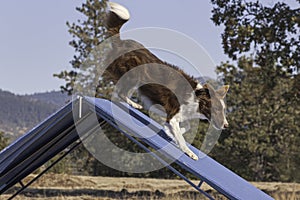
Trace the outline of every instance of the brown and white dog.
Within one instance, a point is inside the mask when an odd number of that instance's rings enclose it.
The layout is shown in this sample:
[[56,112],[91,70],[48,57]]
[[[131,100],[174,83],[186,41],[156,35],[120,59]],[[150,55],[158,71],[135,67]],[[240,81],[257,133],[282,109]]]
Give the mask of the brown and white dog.
[[[180,123],[193,118],[199,118],[209,120],[216,129],[223,129],[229,126],[226,119],[224,98],[230,86],[226,85],[217,90],[208,84],[201,85],[198,81],[177,67],[167,63],[161,60],[153,54],[141,44],[132,40],[122,40],[120,37],[120,29],[125,22],[129,20],[130,14],[126,8],[116,3],[109,3],[110,9],[107,15],[106,24],[108,37],[112,37],[111,52],[106,56],[106,62],[109,63],[102,77],[117,84],[125,75],[125,82],[118,86],[118,96],[134,107],[140,109],[148,109],[153,105],[160,105],[166,116],[166,124],[165,129],[166,133],[174,138],[180,149],[193,159],[197,161],[198,157],[187,147],[183,134],[186,130],[180,127]],[[129,93],[136,89],[141,103],[138,103],[130,99]],[[138,68],[131,76],[126,75]],[[133,50],[127,51],[128,48]],[[116,57],[115,55],[121,55]]]

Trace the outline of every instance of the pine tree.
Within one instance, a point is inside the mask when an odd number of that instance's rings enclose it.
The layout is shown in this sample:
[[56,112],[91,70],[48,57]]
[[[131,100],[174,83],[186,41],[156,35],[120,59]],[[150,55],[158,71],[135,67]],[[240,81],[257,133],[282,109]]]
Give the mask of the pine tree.
[[[55,77],[65,80],[65,85],[61,86],[61,90],[68,93],[70,95],[76,95],[76,93],[82,93],[85,95],[90,95],[97,96],[100,89],[104,89],[101,91],[104,96],[110,91],[105,88],[105,83],[101,82],[101,78],[97,70],[103,59],[99,52],[95,52],[98,46],[104,41],[106,30],[104,25],[106,16],[107,0],[85,0],[87,1],[75,9],[84,17],[76,23],[67,22],[66,25],[68,26],[70,35],[74,38],[69,43],[70,46],[74,48],[75,54],[70,63],[73,69],[69,71],[65,70],[58,74],[54,74]],[[86,175],[94,175],[98,173],[96,172],[106,167],[100,163],[87,151],[82,144],[81,147],[72,153],[70,157],[63,162],[67,162],[74,161],[80,173]],[[96,165],[101,165],[96,169],[92,167]],[[68,169],[64,169],[63,172],[71,171]]]
[[[75,9],[83,15],[83,20],[79,20],[75,23],[66,22],[70,33],[74,39],[69,42],[70,46],[74,48],[75,52],[73,59],[70,63],[72,66],[73,70],[67,71],[63,71],[58,74],[53,75],[66,81],[65,86],[61,86],[62,91],[68,92],[69,96],[74,92],[81,92],[85,91],[88,95],[87,89],[92,93],[97,93],[98,89],[104,86],[99,76],[97,69],[99,69],[99,65],[103,59],[99,53],[94,53],[95,49],[102,43],[105,38],[105,34],[106,30],[104,25],[105,21],[107,2],[107,0],[87,0],[85,4],[84,2],[81,7],[78,7]],[[94,56],[93,60],[91,58]]]

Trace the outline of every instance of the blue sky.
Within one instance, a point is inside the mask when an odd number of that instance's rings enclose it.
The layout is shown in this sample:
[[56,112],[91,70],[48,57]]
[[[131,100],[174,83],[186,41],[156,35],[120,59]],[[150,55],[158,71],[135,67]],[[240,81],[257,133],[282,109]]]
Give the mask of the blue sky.
[[[55,90],[59,90],[59,86],[65,83],[53,77],[52,75],[66,69],[71,70],[69,62],[74,54],[74,50],[67,44],[71,39],[66,25],[66,21],[75,22],[82,17],[74,8],[80,6],[84,0],[28,0],[24,1],[16,0],[8,0],[0,2],[0,23],[1,27],[0,34],[0,89],[7,90],[19,94],[27,94]],[[228,59],[223,53],[220,36],[222,28],[214,26],[210,19],[211,13],[211,6],[208,0],[191,0],[187,1],[177,0],[114,0],[124,5],[130,10],[131,15],[131,19],[124,27],[124,31],[136,28],[149,27],[160,27],[175,30],[184,34],[193,39],[206,50],[216,64]],[[158,56],[176,65],[176,61],[168,60],[169,57],[162,53]],[[213,69],[202,74],[213,77],[214,76]]]

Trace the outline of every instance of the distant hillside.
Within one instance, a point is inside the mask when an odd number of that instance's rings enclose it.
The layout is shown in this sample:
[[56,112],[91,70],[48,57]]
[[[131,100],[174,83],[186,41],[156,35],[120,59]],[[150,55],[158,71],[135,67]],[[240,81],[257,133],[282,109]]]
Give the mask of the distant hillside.
[[55,91],[53,92],[39,93],[31,95],[16,95],[10,92],[0,90],[0,104],[1,102],[0,111],[0,129],[9,134],[10,139],[14,139],[27,131],[35,126],[44,119],[64,105],[69,97],[64,94]]
[[58,91],[51,91],[53,92],[37,93],[30,95],[26,95],[26,97],[28,97],[32,99],[40,100],[40,101],[55,105],[59,106],[63,106],[71,97],[67,96],[66,94],[62,94],[62,92]]

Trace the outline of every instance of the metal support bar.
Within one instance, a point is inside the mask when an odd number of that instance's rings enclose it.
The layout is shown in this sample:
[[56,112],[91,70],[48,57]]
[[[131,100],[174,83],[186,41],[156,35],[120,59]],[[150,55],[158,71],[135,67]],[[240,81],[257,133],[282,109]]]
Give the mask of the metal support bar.
[[200,188],[204,181],[202,180],[201,180],[198,185],[199,189]]
[[24,186],[24,185],[22,181],[19,181],[20,184],[23,188]]
[[81,119],[82,115],[82,98],[83,97],[79,96],[79,119]]
[[43,175],[48,171],[55,165],[65,157],[72,151],[76,148],[81,144],[81,143],[80,139],[79,142],[78,142],[71,148],[69,150],[56,160],[49,166],[38,175],[25,185],[24,184],[20,190],[19,190],[13,195],[7,200],[9,200],[13,199],[15,197],[23,191],[39,178]]
[[[85,140],[92,134],[94,129],[99,127],[98,126],[98,124],[96,127],[92,128],[89,134],[84,138],[79,139],[74,145],[61,156],[45,169],[38,175],[25,185],[20,181],[22,188],[19,189],[15,194],[11,196],[8,200],[11,200],[27,188],[34,182],[38,179],[48,171],[55,165],[64,158],[70,153],[74,150]],[[102,121],[100,124],[100,126],[104,126],[107,122],[106,121]]]
[[215,199],[206,192],[202,190],[198,187],[185,176],[174,168],[161,158],[157,155],[155,154],[151,151],[144,145],[128,134],[124,132],[123,132],[128,138],[137,144],[148,153],[149,153],[155,158],[163,164],[169,169],[181,178],[184,179],[184,180],[198,191],[204,195],[211,200],[213,200]]

